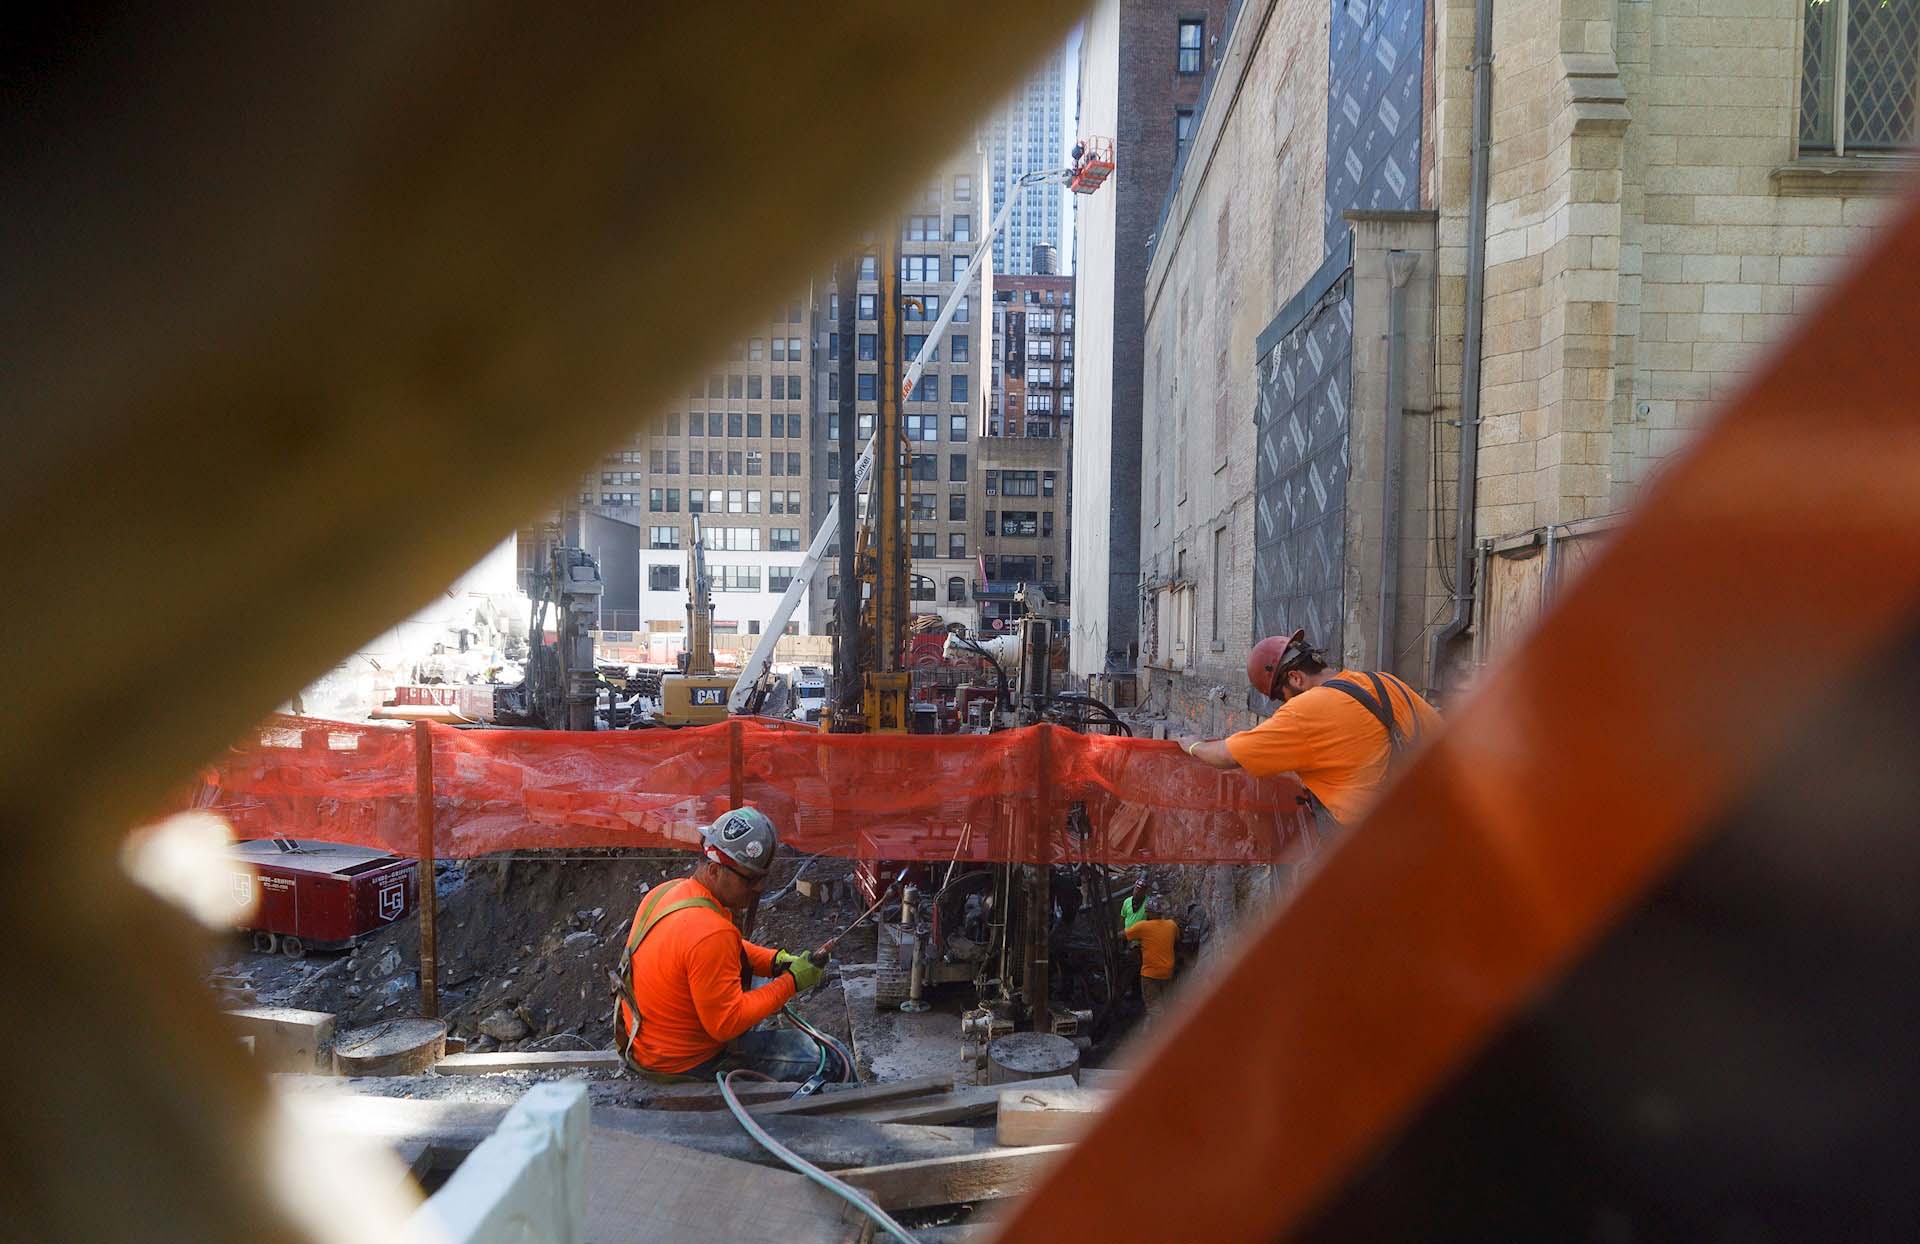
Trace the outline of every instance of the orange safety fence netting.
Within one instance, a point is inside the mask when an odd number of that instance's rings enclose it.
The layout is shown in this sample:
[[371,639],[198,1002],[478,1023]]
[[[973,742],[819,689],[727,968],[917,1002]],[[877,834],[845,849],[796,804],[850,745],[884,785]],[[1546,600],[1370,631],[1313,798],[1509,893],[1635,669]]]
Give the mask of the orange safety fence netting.
[[[1294,782],[1212,770],[1186,757],[1170,742],[1081,734],[1045,725],[985,735],[831,735],[784,721],[740,719],[704,728],[592,733],[431,726],[435,854],[451,859],[517,849],[695,847],[699,828],[738,798],[769,813],[791,850],[860,859],[1240,863],[1288,862],[1310,848],[1311,828]],[[409,730],[277,716],[205,773],[192,802],[226,817],[240,838],[308,837],[416,854],[415,739]]]

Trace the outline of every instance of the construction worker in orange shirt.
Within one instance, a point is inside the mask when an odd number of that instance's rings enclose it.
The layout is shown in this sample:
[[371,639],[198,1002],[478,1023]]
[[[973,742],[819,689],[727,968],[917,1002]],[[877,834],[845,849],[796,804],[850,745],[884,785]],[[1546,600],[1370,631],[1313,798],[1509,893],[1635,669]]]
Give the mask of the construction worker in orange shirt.
[[[745,941],[729,912],[743,911],[765,884],[780,845],[774,825],[764,813],[747,806],[726,812],[702,832],[702,861],[690,877],[662,884],[648,893],[636,913],[618,972],[614,1030],[625,1062],[637,1072],[655,1079],[711,1079],[717,1072],[746,1067],[782,1081],[805,1081],[819,1072],[823,1047],[798,1029],[755,1028],[821,979],[828,959],[824,952],[790,953]],[[743,968],[770,980],[749,991],[743,986]]]
[[1253,690],[1281,704],[1266,721],[1218,741],[1186,737],[1178,741],[1192,758],[1217,769],[1239,768],[1258,778],[1291,771],[1300,779],[1323,836],[1362,818],[1399,760],[1441,727],[1438,712],[1407,684],[1392,674],[1330,668],[1323,653],[1307,642],[1303,629],[1289,635],[1264,638],[1250,651],[1246,673]]
[[1165,996],[1174,972],[1178,925],[1170,916],[1170,904],[1164,896],[1155,893],[1146,900],[1145,915],[1122,930],[1124,938],[1141,944],[1142,959],[1140,984],[1147,1022],[1155,1020],[1162,1011]]

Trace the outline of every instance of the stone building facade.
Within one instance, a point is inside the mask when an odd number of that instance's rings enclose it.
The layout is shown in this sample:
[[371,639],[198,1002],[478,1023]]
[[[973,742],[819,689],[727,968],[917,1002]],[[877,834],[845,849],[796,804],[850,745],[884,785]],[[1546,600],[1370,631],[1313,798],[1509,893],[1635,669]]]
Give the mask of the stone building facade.
[[[1757,357],[1821,297],[1835,265],[1867,244],[1912,140],[1920,19],[1914,9],[1820,0],[1495,0],[1485,280],[1472,543],[1477,573],[1453,581],[1467,280],[1474,3],[1470,0],[1242,4],[1152,252],[1145,298],[1145,421],[1141,527],[1142,668],[1172,725],[1216,732],[1249,722],[1270,707],[1246,696],[1240,664],[1257,636],[1304,624],[1343,661],[1391,668],[1442,697],[1525,628],[1562,575],[1572,572],[1718,401],[1742,384]],[[1427,651],[1462,593],[1471,625],[1451,648]],[[1845,58],[1829,31],[1848,23]]]

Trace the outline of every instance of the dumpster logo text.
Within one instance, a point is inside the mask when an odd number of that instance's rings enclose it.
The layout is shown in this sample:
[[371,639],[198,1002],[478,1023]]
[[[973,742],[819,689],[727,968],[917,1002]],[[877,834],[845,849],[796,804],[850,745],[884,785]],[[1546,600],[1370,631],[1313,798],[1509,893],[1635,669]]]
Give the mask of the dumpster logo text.
[[377,896],[379,917],[387,921],[393,921],[401,916],[404,906],[404,882],[397,880],[391,883],[382,885]]

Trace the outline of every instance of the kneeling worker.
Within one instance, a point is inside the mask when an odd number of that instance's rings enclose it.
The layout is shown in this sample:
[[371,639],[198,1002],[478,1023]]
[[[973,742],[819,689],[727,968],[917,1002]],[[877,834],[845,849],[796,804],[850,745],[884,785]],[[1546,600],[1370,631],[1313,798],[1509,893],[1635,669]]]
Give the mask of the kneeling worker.
[[[690,877],[662,884],[648,893],[637,911],[622,959],[615,1029],[624,1060],[643,1074],[658,1078],[711,1078],[718,1071],[747,1067],[783,1081],[806,1081],[819,1067],[820,1048],[800,1030],[752,1030],[822,978],[827,959],[821,951],[793,954],[745,941],[728,912],[742,911],[764,886],[780,844],[773,822],[755,807],[729,810],[702,832],[702,861]],[[743,965],[769,982],[749,991],[743,987]]]

